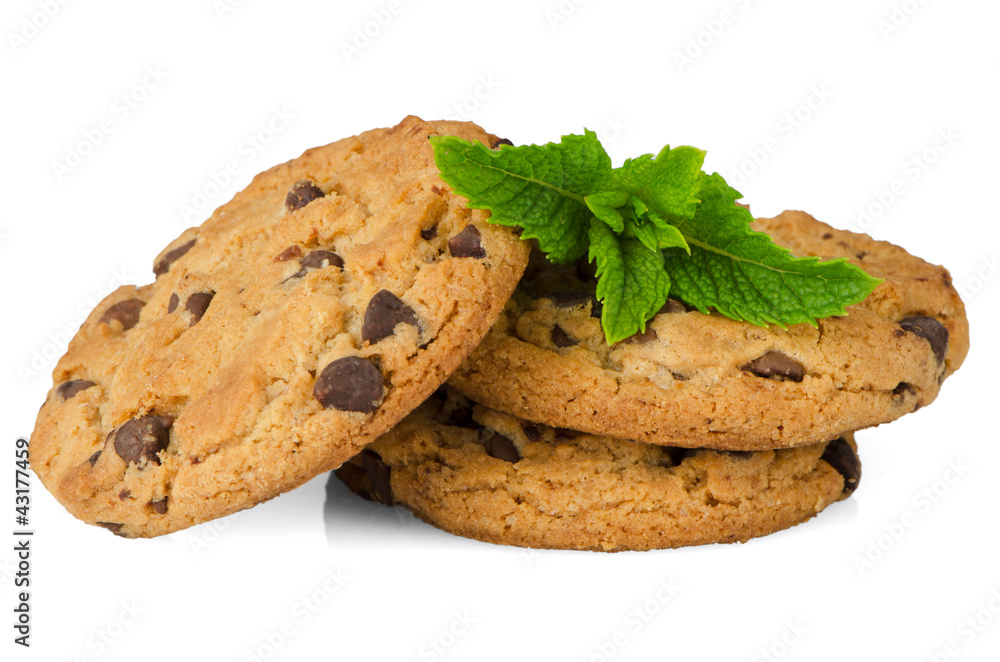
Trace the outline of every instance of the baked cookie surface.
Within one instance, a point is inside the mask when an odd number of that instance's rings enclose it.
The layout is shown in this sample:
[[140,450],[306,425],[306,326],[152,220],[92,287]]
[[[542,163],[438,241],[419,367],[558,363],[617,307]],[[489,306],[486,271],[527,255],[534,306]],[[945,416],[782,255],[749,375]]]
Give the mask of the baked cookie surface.
[[456,135],[491,145],[499,140],[471,123],[428,122],[410,116],[396,127],[376,130],[307,151],[300,157],[262,173],[199,227],[187,230],[154,259],[154,283],[118,288],[90,314],[53,372],[54,385],[41,409],[30,444],[30,463],[44,484],[74,516],[129,537],[159,535],[255,505],[339,465],[421,403],[471,351],[498,316],[527,263],[528,248],[511,230],[486,223],[487,213],[471,210],[439,180],[428,135]]
[[448,381],[479,403],[526,419],[618,438],[685,447],[742,450],[791,447],[834,439],[845,430],[856,430],[888,422],[934,401],[942,381],[961,365],[969,348],[968,324],[963,305],[945,268],[930,264],[891,244],[830,227],[804,213],[788,211],[772,219],[760,219],[753,225],[799,256],[845,257],[884,282],[863,302],[848,308],[849,315],[818,320],[818,326],[762,327],[688,309],[679,302],[669,301],[642,333],[608,347],[600,328],[600,304],[593,298],[594,280],[585,266],[556,267],[534,258],[504,313],[481,344]]
[[381,503],[402,505],[432,525],[458,535],[495,543],[528,547],[603,551],[644,550],[713,543],[744,541],[801,523],[855,490],[862,473],[852,436],[794,449],[742,452],[683,449],[601,437],[527,422],[478,405],[452,391],[446,396],[440,392],[334,473],[354,492]]

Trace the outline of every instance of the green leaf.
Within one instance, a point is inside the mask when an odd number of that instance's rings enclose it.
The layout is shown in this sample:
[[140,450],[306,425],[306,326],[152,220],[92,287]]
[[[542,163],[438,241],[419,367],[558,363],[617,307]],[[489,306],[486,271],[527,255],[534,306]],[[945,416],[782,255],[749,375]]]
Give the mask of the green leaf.
[[786,249],[775,245],[768,235],[750,229],[749,224],[753,219],[748,210],[735,204],[742,196],[716,173],[710,176],[702,173],[701,202],[693,219],[677,222],[691,249],[690,257],[677,248],[664,250],[665,266],[673,282],[672,295],[705,312],[712,308],[729,317],[759,325],[774,324],[783,326],[800,323],[816,324],[816,319],[845,313],[845,306],[860,302],[881,282],[842,258],[823,262],[814,257],[796,258]]
[[[643,225],[643,230],[650,239],[642,241],[646,246],[652,249],[675,248],[681,248],[690,255],[690,249],[683,235],[677,227],[669,223],[654,212],[647,210],[639,216],[639,224]],[[639,200],[635,208],[646,207]],[[637,235],[641,240],[644,237]]]
[[607,191],[586,196],[585,201],[587,206],[596,217],[609,225],[615,232],[620,233],[624,231],[625,220],[618,208],[623,207],[629,200],[629,194],[624,191]]
[[596,263],[598,280],[596,296],[603,304],[601,323],[608,343],[613,343],[645,330],[645,325],[666,302],[671,285],[670,279],[663,267],[663,254],[659,251],[650,250],[636,239],[616,235],[605,223],[595,219],[591,221],[589,236],[590,241],[589,260]]
[[553,262],[568,263],[587,253],[589,225],[593,215],[584,200],[587,196],[598,191],[598,185],[611,174],[610,159],[593,132],[587,130],[584,135],[565,135],[559,143],[492,150],[480,143],[449,136],[431,137],[436,163],[443,179],[460,195],[469,199],[469,207],[490,210],[492,223],[523,228],[522,239],[538,239],[539,247]]
[[607,186],[612,190],[624,190],[635,195],[663,217],[675,216],[689,218],[694,215],[699,198],[701,168],[705,157],[705,152],[692,147],[684,146],[672,149],[667,145],[655,158],[648,154],[626,161],[622,167],[614,170]]
[[490,210],[492,223],[522,227],[522,239],[535,239],[552,262],[567,263],[587,254],[597,265],[597,297],[604,303],[601,324],[609,344],[644,330],[646,322],[663,306],[669,293],[706,313],[713,309],[729,317],[761,325],[815,324],[817,318],[846,313],[845,306],[861,301],[880,283],[843,259],[821,262],[816,258],[795,258],[764,234],[750,230],[751,214],[734,203],[742,196],[717,175],[701,172],[705,153],[692,147],[664,148],[655,158],[648,154],[626,161],[621,168],[612,169],[609,157],[592,131],[563,137],[559,143],[493,149],[454,137],[432,137],[435,159],[443,179],[474,208]]

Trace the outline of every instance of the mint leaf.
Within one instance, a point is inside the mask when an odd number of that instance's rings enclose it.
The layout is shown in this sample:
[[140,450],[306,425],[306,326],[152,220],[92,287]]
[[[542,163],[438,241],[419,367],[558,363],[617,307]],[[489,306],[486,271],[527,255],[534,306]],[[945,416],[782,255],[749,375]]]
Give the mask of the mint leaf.
[[816,257],[794,258],[788,250],[774,244],[768,235],[751,230],[749,225],[753,218],[747,209],[734,204],[742,195],[727,185],[723,178],[716,173],[710,176],[702,173],[701,202],[693,219],[678,222],[678,229],[684,234],[691,249],[690,257],[677,249],[664,250],[665,266],[673,281],[672,295],[706,313],[712,307],[728,317],[760,325],[809,323],[814,325],[817,318],[845,314],[845,306],[862,301],[879,282],[843,258],[822,262]]
[[663,267],[663,256],[660,251],[650,250],[636,239],[619,236],[607,225],[595,218],[591,222],[589,259],[596,262],[598,283],[595,295],[603,304],[601,323],[608,344],[617,342],[645,329],[645,324],[666,302],[671,283],[670,278]]
[[713,309],[729,317],[759,325],[816,324],[816,318],[845,314],[845,306],[862,301],[880,282],[843,259],[820,262],[816,257],[798,258],[773,243],[767,235],[750,230],[751,214],[734,202],[742,196],[719,176],[701,171],[706,153],[693,147],[663,148],[655,158],[648,154],[626,161],[621,168],[611,169],[610,159],[593,132],[585,131],[584,135],[565,135],[559,143],[490,149],[481,144],[447,136],[431,138],[441,178],[469,201],[469,207],[490,210],[492,223],[522,227],[522,239],[535,239],[552,262],[567,263],[585,255],[597,265],[597,297],[604,303],[601,324],[609,344],[644,330],[646,322],[663,306],[669,294],[706,313]]
[[620,233],[624,230],[625,220],[618,208],[623,207],[629,200],[629,194],[624,191],[606,191],[585,196],[585,204],[597,218],[605,222],[616,232]]
[[648,210],[643,203],[633,196],[633,207],[637,212],[642,209],[642,213],[637,213],[635,222],[625,231],[640,239],[646,246],[652,250],[675,247],[684,249],[686,253],[690,254],[690,249],[683,235],[676,226],[670,224],[652,211]]
[[443,179],[460,195],[467,198],[471,208],[490,210],[492,223],[523,228],[522,239],[538,239],[539,247],[553,262],[568,263],[587,253],[591,212],[584,201],[585,197],[598,190],[598,185],[611,174],[611,160],[592,131],[586,131],[583,136],[575,135],[564,136],[560,142],[541,146],[533,145],[493,150],[480,143],[449,136],[431,137],[436,163]]
[[613,190],[624,190],[635,195],[663,215],[689,218],[694,215],[699,198],[701,168],[705,157],[705,151],[685,146],[672,149],[666,145],[655,158],[648,154],[626,161],[621,168],[615,169],[608,187]]

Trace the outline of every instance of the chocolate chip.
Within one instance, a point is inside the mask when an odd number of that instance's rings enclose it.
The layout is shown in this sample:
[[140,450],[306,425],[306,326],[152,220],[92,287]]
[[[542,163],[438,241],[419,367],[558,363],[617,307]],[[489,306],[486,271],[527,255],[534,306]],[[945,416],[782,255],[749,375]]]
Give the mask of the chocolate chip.
[[169,429],[173,422],[173,418],[153,415],[147,415],[127,421],[120,426],[114,436],[114,448],[116,452],[127,464],[134,463],[141,466],[147,461],[159,465],[160,460],[157,454],[166,448],[169,442]]
[[119,302],[109,307],[100,319],[100,322],[110,324],[113,320],[117,320],[123,326],[123,330],[127,330],[133,328],[139,320],[140,312],[146,303],[137,299],[128,299]]
[[420,233],[421,238],[428,241],[434,239],[437,235],[437,226],[435,225],[430,228],[425,230],[421,230]]
[[373,296],[366,309],[361,333],[363,341],[375,343],[384,338],[391,336],[397,324],[408,324],[416,326],[417,320],[413,310],[401,300],[389,291],[383,289]]
[[176,293],[172,293],[168,301],[168,306],[167,310],[168,314],[173,313],[179,305],[179,298]]
[[669,314],[687,312],[688,308],[686,305],[679,301],[672,299],[668,299],[666,303],[661,308],[656,314]]
[[760,377],[771,378],[779,380],[790,380],[796,382],[801,382],[805,373],[801,365],[782,353],[775,351],[771,351],[741,368]]
[[198,292],[189,296],[185,304],[185,310],[192,315],[190,326],[197,324],[202,318],[210,304],[214,296],[215,292]]
[[163,497],[162,499],[151,501],[150,505],[156,513],[162,515],[167,513],[168,507],[168,497]]
[[656,331],[651,326],[647,326],[646,330],[642,332],[638,332],[622,340],[621,343],[632,344],[646,344],[655,341],[658,337]]
[[128,499],[131,495],[130,491],[126,489],[124,489],[119,492],[118,497],[120,500],[124,500]]
[[342,269],[344,265],[343,259],[334,252],[326,250],[318,250],[310,253],[300,261],[301,269],[293,275],[286,280],[303,277],[309,269],[325,268],[329,266],[337,267]]
[[916,389],[910,384],[906,382],[900,382],[892,391],[894,395],[898,396],[913,395],[916,393]]
[[382,374],[372,362],[363,358],[351,356],[335,360],[323,369],[316,381],[313,393],[317,401],[326,408],[334,408],[339,410],[369,413],[377,409],[383,396],[384,390]]
[[514,143],[508,139],[502,138],[493,142],[491,149],[495,150],[499,149],[501,145],[505,145],[514,146]]
[[[916,395],[917,391],[910,383],[905,382],[901,382],[892,390],[893,398],[893,405],[898,406],[902,405],[908,401],[908,399]],[[912,411],[917,411],[923,403],[917,402]]]
[[833,234],[828,232],[829,233],[825,233],[822,235],[822,239],[827,240],[833,238]]
[[545,294],[539,297],[541,299],[549,299],[557,308],[569,308],[577,306],[584,305],[589,302],[591,304],[590,317],[600,319],[602,313],[603,305],[593,296],[592,292],[584,290],[564,290]]
[[366,471],[361,467],[351,462],[346,462],[334,471],[336,477],[340,480],[353,492],[364,499],[371,501],[371,496],[366,487],[368,483]]
[[189,251],[196,244],[196,238],[166,253],[153,267],[153,274],[157,277],[169,271],[174,262]]
[[79,392],[96,385],[93,381],[85,380],[72,380],[62,383],[57,389],[58,394],[62,397],[64,401],[72,398]]
[[302,268],[324,268],[328,266],[343,268],[344,264],[343,259],[334,252],[326,250],[318,250],[310,253],[301,260],[301,264]]
[[124,524],[120,523],[100,522],[95,522],[96,525],[107,529],[113,533],[117,535],[120,531]]
[[541,438],[541,432],[538,427],[533,424],[527,423],[522,424],[522,429],[525,435],[530,441],[535,442],[539,441]]
[[378,453],[369,449],[365,449],[359,454],[372,490],[372,500],[377,501],[385,505],[393,505],[393,500],[390,478],[391,470],[382,460]]
[[563,440],[569,440],[578,437],[581,433],[577,431],[564,428],[555,428],[554,433],[554,439],[562,441]]
[[861,475],[861,465],[859,459],[854,450],[844,438],[838,438],[828,444],[820,459],[826,462],[844,477],[844,495],[850,495],[858,486]]
[[312,182],[308,180],[299,180],[293,187],[286,196],[285,205],[289,211],[293,211],[302,208],[314,200],[325,197],[325,193]]
[[294,258],[298,258],[302,255],[302,251],[299,245],[295,244],[290,246],[285,249],[274,258],[274,262],[283,262]]
[[494,433],[486,443],[486,451],[491,457],[513,463],[517,462],[521,459],[518,451],[511,439],[498,433]]
[[449,249],[453,257],[463,258],[467,257],[476,258],[482,258],[486,256],[486,252],[481,243],[481,235],[479,230],[475,226],[470,224],[465,227],[461,232],[448,240]]
[[559,325],[555,325],[552,329],[551,334],[551,340],[554,345],[559,348],[564,348],[574,346],[578,344],[578,342],[571,338]]
[[568,308],[583,305],[594,300],[593,294],[585,290],[564,290],[550,293],[541,296],[540,298],[551,300],[554,306],[561,308]]
[[933,317],[923,316],[913,316],[902,319],[899,324],[903,329],[927,340],[939,364],[943,361],[948,349],[949,333],[942,323]]
[[103,450],[98,450],[91,455],[88,459],[88,461],[92,467],[94,466],[101,455]]

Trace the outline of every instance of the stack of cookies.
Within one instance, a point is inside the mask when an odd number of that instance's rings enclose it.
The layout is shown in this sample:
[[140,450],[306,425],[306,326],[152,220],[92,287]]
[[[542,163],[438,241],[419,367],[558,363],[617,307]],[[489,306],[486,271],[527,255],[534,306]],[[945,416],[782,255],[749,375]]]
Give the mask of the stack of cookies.
[[504,312],[483,341],[450,378],[447,387],[336,473],[354,492],[383,503],[404,505],[429,523],[456,534],[491,542],[532,547],[603,550],[644,550],[705,543],[743,541],[800,523],[856,490],[862,472],[852,431],[894,420],[933,401],[944,379],[960,366],[969,346],[965,310],[945,271],[887,243],[835,229],[798,211],[754,224],[799,256],[846,257],[885,282],[846,316],[820,320],[818,326],[758,327],[715,314],[704,315],[670,299],[642,333],[608,347],[600,326],[600,302],[594,298],[595,280],[585,264],[554,266],[535,254]]
[[453,533],[501,544],[614,551],[746,540],[802,522],[856,489],[861,471],[852,431],[891,421],[933,401],[943,380],[959,367],[969,348],[965,312],[946,272],[884,242],[840,231],[795,211],[756,224],[798,256],[846,257],[885,282],[846,316],[788,328],[757,327],[668,302],[642,333],[608,347],[588,265],[552,266],[509,228],[489,224],[487,212],[472,210],[439,179],[428,136],[454,135],[496,147],[502,140],[469,123],[425,122],[411,116],[394,128],[377,130],[308,151],[302,157],[264,172],[200,227],[188,230],[153,259],[154,283],[120,288],[94,309],[54,371],[54,385],[40,411],[30,447],[31,465],[48,489],[74,516],[129,538],[161,535],[253,506],[332,469],[356,493],[379,502],[407,507],[422,519]]

